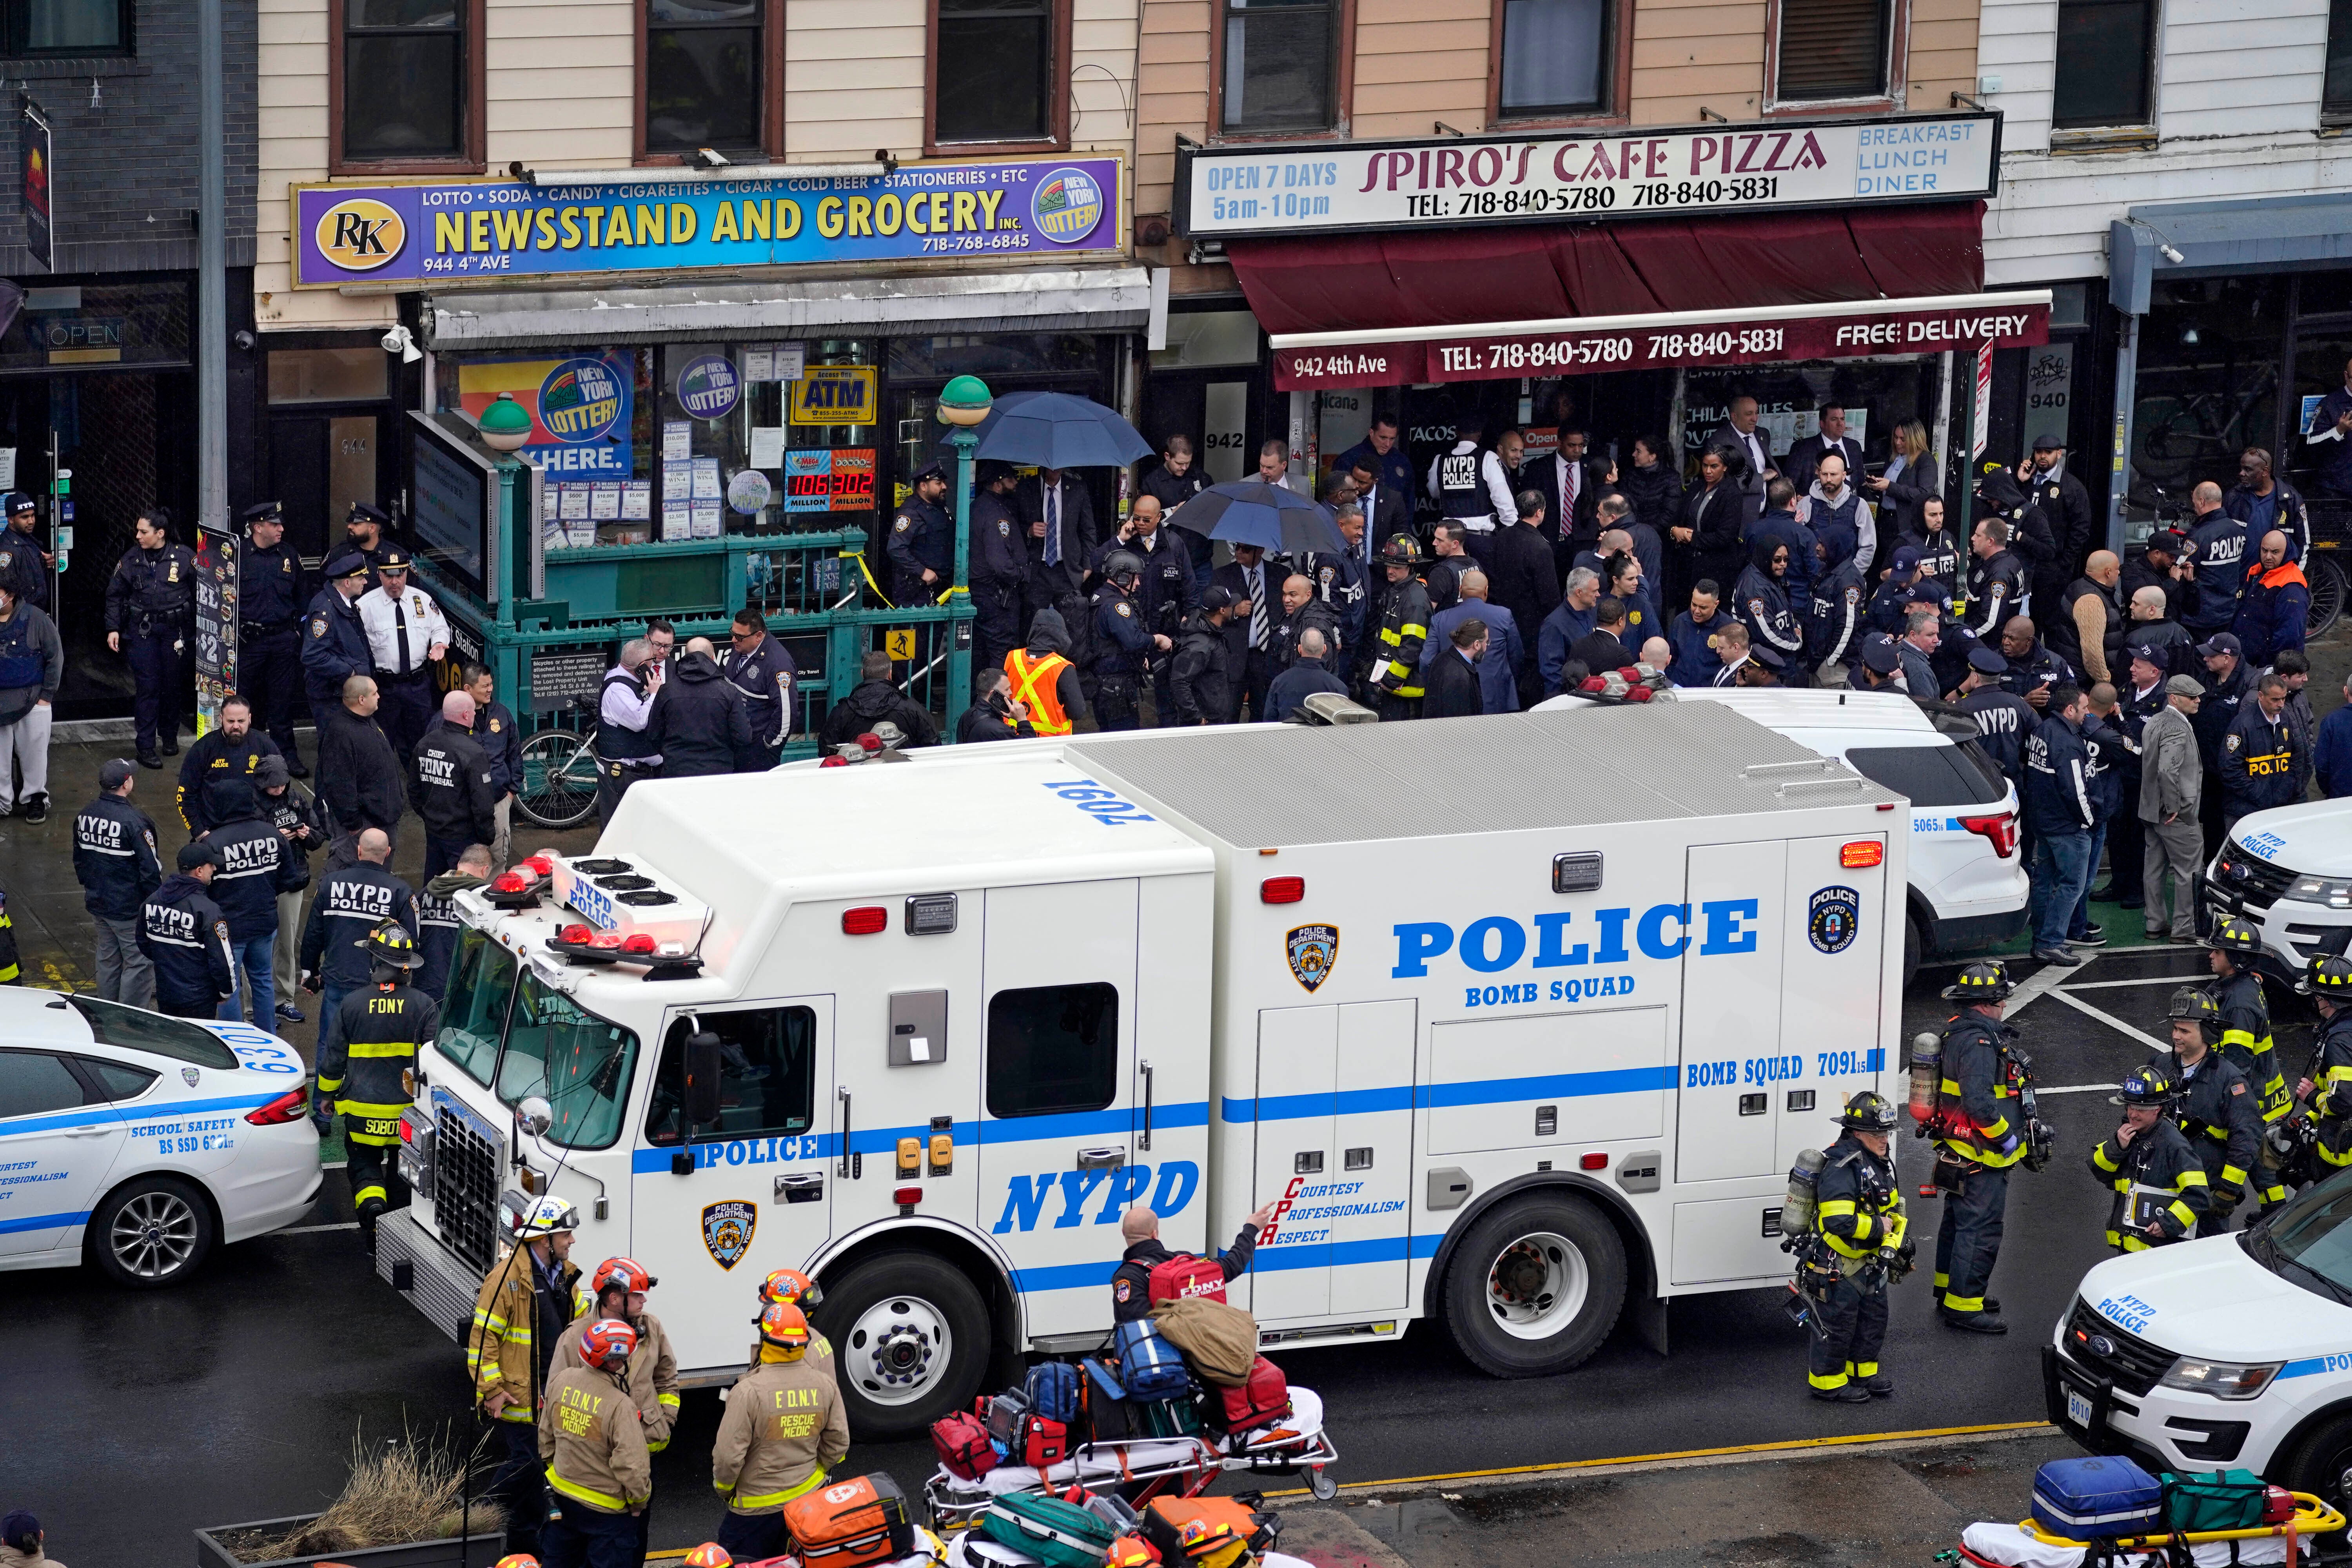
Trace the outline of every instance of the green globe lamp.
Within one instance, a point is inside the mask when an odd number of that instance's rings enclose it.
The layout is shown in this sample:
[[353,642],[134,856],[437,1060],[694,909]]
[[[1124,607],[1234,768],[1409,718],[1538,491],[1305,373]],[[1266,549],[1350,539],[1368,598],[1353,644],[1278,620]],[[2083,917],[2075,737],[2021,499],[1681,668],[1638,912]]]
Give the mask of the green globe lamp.
[[480,415],[478,424],[483,443],[497,452],[511,454],[528,443],[532,426],[531,416],[508,393],[501,393]]

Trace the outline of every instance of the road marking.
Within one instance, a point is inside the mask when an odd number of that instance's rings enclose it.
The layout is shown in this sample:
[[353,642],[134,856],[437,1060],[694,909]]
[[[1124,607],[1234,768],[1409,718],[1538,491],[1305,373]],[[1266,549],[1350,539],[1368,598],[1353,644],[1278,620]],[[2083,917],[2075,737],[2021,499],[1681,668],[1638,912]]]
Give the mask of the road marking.
[[354,1230],[359,1228],[358,1221],[284,1228],[269,1234],[283,1236],[294,1236]]
[[2088,1084],[2047,1088],[2035,1086],[2034,1091],[2037,1097],[2095,1092],[2113,1092],[2121,1087],[2116,1084]]
[[2210,978],[2210,974],[2193,974],[2146,977],[2126,980],[2097,982],[2059,987],[2069,992],[2095,989],[2117,988],[2180,984],[2198,984]]
[[2153,1048],[2161,1051],[2170,1051],[2169,1044],[2120,1020],[2063,989],[2053,989],[2050,994],[2074,1008],[2130,1037],[2144,1042]]
[[2073,978],[2074,966],[2046,964],[2043,968],[2017,986],[2013,991],[2005,1010],[2006,1015],[2015,1015],[2038,997],[2055,988],[2063,978]]
[[[1807,1438],[1626,1457],[1455,1472],[1341,1484],[1341,1492],[1358,1492],[1458,1481],[1524,1479],[1608,1468],[1619,1469],[1679,1468],[1707,1460],[1735,1462],[1825,1448],[1869,1448],[1968,1439],[2008,1439],[2044,1436],[2059,1430],[2047,1421],[2038,1421]],[[1309,1496],[1305,1489],[1262,1494],[1268,1498]]]

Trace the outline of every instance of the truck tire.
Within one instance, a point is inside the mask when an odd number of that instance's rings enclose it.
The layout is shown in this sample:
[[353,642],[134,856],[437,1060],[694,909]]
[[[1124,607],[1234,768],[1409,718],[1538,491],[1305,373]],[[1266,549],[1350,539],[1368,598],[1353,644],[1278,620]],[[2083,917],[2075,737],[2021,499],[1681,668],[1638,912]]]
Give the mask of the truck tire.
[[1916,914],[1906,914],[1901,979],[1902,985],[1906,991],[1916,975],[1921,961],[1924,942]]
[[1591,1356],[1602,1344],[1622,1310],[1628,1278],[1623,1245],[1614,1226],[1586,1199],[1552,1190],[1506,1202],[1475,1221],[1454,1249],[1442,1297],[1444,1317],[1454,1342],[1471,1363],[1492,1376],[1512,1379],[1567,1373]]
[[824,1298],[815,1315],[817,1328],[831,1341],[853,1436],[862,1442],[919,1436],[934,1421],[971,1403],[981,1388],[992,1346],[990,1313],[980,1293],[961,1271],[929,1252],[892,1251],[867,1258],[825,1285]]
[[189,1182],[169,1175],[150,1175],[134,1180],[108,1195],[93,1213],[85,1234],[85,1252],[115,1284],[132,1289],[154,1289],[182,1283],[200,1267],[214,1247],[216,1232],[209,1203]]

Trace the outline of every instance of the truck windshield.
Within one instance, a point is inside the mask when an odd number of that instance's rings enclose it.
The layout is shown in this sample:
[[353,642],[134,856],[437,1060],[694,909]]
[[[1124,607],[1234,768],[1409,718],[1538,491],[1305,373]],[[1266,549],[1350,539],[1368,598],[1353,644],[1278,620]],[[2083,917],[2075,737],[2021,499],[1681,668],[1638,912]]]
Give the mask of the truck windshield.
[[2352,1305],[2352,1173],[2345,1173],[2301,1191],[2276,1212],[2267,1225],[2245,1235],[2242,1245],[2252,1258],[2284,1278],[2318,1294]]
[[516,991],[496,1076],[499,1098],[511,1107],[531,1094],[545,1096],[552,1110],[552,1124],[545,1138],[561,1147],[600,1150],[614,1142],[634,1075],[637,1035],[586,1012],[566,995],[542,984],[536,975],[525,973]]
[[478,929],[464,928],[448,979],[436,1045],[437,1051],[478,1083],[488,1083],[515,986],[515,956]]

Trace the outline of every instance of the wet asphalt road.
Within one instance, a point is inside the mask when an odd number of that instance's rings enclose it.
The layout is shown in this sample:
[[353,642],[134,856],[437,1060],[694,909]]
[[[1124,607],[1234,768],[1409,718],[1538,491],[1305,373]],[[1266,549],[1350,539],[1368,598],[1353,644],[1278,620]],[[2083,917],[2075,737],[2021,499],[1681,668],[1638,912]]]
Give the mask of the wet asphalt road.
[[[340,1488],[352,1443],[463,1431],[466,1389],[460,1352],[366,1269],[351,1229],[298,1230],[227,1247],[186,1288],[152,1294],[119,1292],[85,1270],[13,1275],[5,1377],[0,1377],[0,1430],[12,1435],[0,1470],[0,1508],[31,1507],[68,1563],[175,1563],[189,1560],[193,1528],[316,1510]],[[1885,1363],[1899,1394],[1864,1407],[1824,1405],[1803,1397],[1802,1341],[1772,1290],[1683,1299],[1671,1309],[1671,1354],[1661,1360],[1623,1324],[1602,1351],[1577,1373],[1543,1382],[1500,1384],[1475,1373],[1426,1324],[1394,1347],[1285,1352],[1286,1372],[1324,1394],[1348,1483],[1691,1450],[1836,1434],[1904,1432],[2041,1419],[2038,1349],[2085,1268],[2101,1258],[2105,1199],[2081,1163],[2116,1118],[2102,1091],[2048,1096],[2062,1150],[2050,1171],[2014,1181],[2006,1245],[1993,1284],[2017,1330],[2001,1340],[1958,1335],[1933,1322],[1924,1272],[1897,1291]],[[2072,996],[2111,1015],[2121,1029],[2045,994],[2018,1016],[2046,1088],[2112,1084],[2151,1048],[2126,1029],[2158,1035],[2169,983],[2201,971],[2201,952],[2157,949],[2109,953],[2071,977]],[[707,1460],[720,1406],[714,1392],[689,1393],[678,1437],[657,1461],[654,1545],[676,1548],[707,1538],[718,1520]],[[854,1449],[853,1467],[888,1469],[913,1493],[933,1466],[926,1443]],[[349,1220],[347,1186],[332,1171],[310,1226],[339,1226]],[[1906,1036],[1946,1016],[1926,975],[1906,1004]],[[2279,1041],[2292,1068],[2305,1059],[2308,1029],[2283,1019]],[[1927,1168],[1925,1143],[1900,1143],[1908,1191]],[[1936,1206],[1912,1201],[1925,1252]]]

